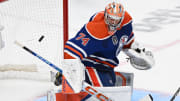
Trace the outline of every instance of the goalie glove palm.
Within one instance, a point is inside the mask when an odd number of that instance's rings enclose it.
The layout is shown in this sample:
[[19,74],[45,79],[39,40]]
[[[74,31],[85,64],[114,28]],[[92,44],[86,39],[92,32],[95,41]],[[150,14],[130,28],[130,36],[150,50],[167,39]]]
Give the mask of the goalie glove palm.
[[140,43],[134,42],[131,46],[131,48],[129,49],[124,49],[125,54],[129,56],[130,57],[130,61],[131,65],[137,69],[144,70],[146,70],[152,68],[152,67],[155,63],[153,55],[151,51],[146,51],[145,48],[141,48],[143,47],[138,44]]
[[152,66],[153,66],[155,62],[151,51],[147,51],[143,50],[145,51],[141,50],[140,52],[136,50],[132,49],[128,49],[124,51],[126,52],[125,53],[130,57],[130,61],[131,65],[137,69],[144,70],[146,70],[152,68]]

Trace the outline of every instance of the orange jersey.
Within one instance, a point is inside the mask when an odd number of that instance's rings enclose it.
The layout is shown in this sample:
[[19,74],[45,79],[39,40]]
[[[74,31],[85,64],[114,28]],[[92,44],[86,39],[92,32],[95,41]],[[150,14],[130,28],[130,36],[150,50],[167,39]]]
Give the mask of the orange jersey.
[[[89,21],[86,26],[89,33],[92,37],[102,40],[101,39],[109,38],[108,37],[112,35],[108,34],[108,30],[107,25],[104,20],[104,12],[105,11],[101,12],[98,13],[90,19],[90,23]],[[126,11],[122,22],[119,28],[116,29],[119,30],[124,26],[132,22],[132,18]]]

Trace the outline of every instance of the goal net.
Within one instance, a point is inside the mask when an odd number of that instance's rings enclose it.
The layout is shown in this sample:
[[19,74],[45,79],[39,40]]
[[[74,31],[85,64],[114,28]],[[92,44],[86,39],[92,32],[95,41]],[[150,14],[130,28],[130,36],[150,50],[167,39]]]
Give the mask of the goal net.
[[0,26],[3,26],[3,30],[1,31],[2,37],[5,43],[5,47],[0,50],[0,79],[4,79],[11,78],[9,79],[18,78],[27,79],[29,78],[34,80],[38,79],[45,80],[50,80],[50,75],[51,67],[44,63],[40,60],[25,51],[14,44],[15,39],[16,40],[23,44],[54,64],[59,66],[63,57],[63,33],[62,28],[63,24],[62,11],[62,0],[6,0],[8,1],[2,0],[3,2],[0,1]]

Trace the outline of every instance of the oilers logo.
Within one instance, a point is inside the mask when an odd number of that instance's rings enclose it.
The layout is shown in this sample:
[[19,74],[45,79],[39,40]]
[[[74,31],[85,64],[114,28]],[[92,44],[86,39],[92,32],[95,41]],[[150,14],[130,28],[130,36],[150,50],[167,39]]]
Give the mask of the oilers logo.
[[113,35],[112,37],[112,41],[114,45],[117,45],[118,43],[118,39],[116,35]]

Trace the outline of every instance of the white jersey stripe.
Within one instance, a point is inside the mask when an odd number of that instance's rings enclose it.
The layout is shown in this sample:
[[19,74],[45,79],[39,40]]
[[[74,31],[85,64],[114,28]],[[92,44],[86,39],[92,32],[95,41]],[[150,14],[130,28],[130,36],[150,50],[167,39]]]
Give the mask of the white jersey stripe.
[[98,74],[96,70],[97,69],[93,69],[93,71],[94,71],[97,78],[101,88],[102,87],[103,87],[102,83]]
[[[94,72],[92,72],[91,73],[95,72],[94,73],[96,78],[98,81],[97,81],[100,85],[101,88],[103,86],[98,74],[97,75],[97,71],[96,70],[92,68],[91,70]],[[93,79],[90,75],[88,69],[86,69],[86,71],[91,82],[94,87],[94,83],[92,79]]]
[[128,23],[124,24],[123,23],[123,27],[127,25],[133,21],[131,19]]
[[103,65],[107,67],[110,67],[108,65],[97,62],[94,61],[86,58],[83,58],[83,61],[93,62],[91,63],[95,64],[99,64]]
[[108,59],[100,57],[94,55],[90,55],[90,57],[92,57],[100,59],[102,61],[108,61],[114,64],[118,65],[116,62],[110,59]]
[[71,45],[77,49],[82,53],[83,53],[84,56],[87,57],[87,55],[85,51],[81,48],[75,44],[69,41],[66,41],[68,42],[66,43]]
[[90,80],[93,86],[94,86],[94,85],[91,78],[89,73],[87,69],[85,69]]
[[67,50],[64,50],[64,52],[70,55],[75,58],[79,59],[80,57],[77,56]]
[[134,34],[131,38],[126,44],[127,46],[134,38]]

